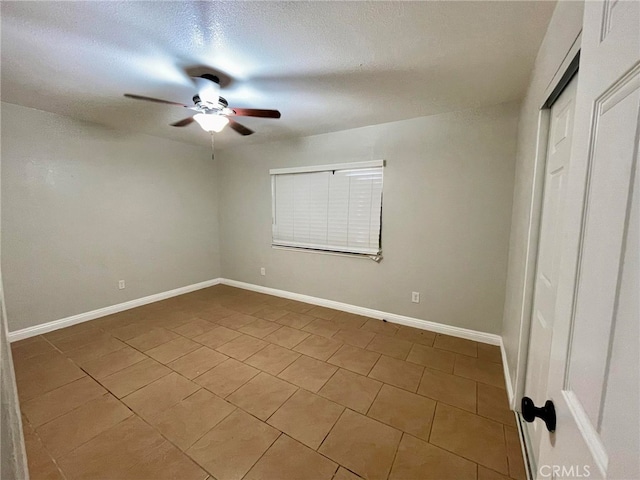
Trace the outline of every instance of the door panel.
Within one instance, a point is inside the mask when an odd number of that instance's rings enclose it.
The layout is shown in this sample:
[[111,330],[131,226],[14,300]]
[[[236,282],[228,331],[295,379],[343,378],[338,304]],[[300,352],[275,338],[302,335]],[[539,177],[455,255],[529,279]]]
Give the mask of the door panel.
[[[560,254],[560,245],[563,230],[562,221],[566,182],[566,174],[571,154],[571,137],[574,115],[577,78],[575,76],[551,108],[544,191],[543,198],[543,207],[540,231],[539,251],[536,270],[536,280],[533,304],[533,320],[531,325],[530,346],[525,390],[536,404],[543,404],[547,395],[547,381],[549,369],[549,358],[553,335]],[[539,445],[544,426],[539,421],[528,425],[528,434],[533,446]]]
[[577,90],[572,152],[566,176],[566,197],[554,324],[548,370],[547,396],[556,405],[557,430],[540,435],[537,478],[573,478],[578,477],[621,479],[640,478],[639,383],[640,348],[638,294],[638,183],[637,170],[640,123],[640,1],[585,2],[581,52],[580,77]]
[[564,390],[573,390],[580,400],[589,420],[597,428],[599,421],[603,392],[611,347],[611,335],[615,317],[618,282],[631,182],[631,173],[634,161],[636,125],[628,120],[637,116],[640,99],[640,69],[630,77],[626,78],[600,101],[593,134],[594,146],[589,175],[590,179],[585,202],[585,216],[574,315],[581,320],[575,323],[570,346],[569,373]]

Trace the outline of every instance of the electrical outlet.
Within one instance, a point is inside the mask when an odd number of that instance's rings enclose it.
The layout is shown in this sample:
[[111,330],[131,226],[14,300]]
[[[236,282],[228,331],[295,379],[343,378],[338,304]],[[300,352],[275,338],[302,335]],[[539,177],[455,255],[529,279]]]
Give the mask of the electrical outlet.
[[125,280],[119,280],[118,285],[118,287],[120,290],[125,289]]
[[418,292],[412,292],[411,299],[412,302],[415,303],[419,303],[420,301],[420,293]]
[[260,270],[260,274],[263,276],[267,275],[266,274],[266,269],[263,267],[261,267]]

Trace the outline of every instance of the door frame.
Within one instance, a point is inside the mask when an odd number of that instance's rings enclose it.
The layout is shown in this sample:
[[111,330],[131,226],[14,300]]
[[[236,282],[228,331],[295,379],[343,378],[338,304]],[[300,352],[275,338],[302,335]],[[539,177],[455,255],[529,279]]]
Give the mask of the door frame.
[[[533,177],[533,181],[527,231],[527,242],[524,275],[524,288],[520,314],[521,323],[518,344],[518,352],[513,393],[509,391],[511,409],[515,411],[518,429],[524,456],[528,479],[535,478],[533,474],[534,460],[531,456],[532,451],[528,436],[524,428],[521,414],[519,401],[525,394],[526,369],[528,356],[536,272],[539,248],[539,242],[544,194],[544,183],[548,149],[548,142],[551,119],[551,107],[577,73],[579,66],[581,35],[581,30],[564,57],[554,76],[545,90],[544,99],[538,110],[537,131]],[[507,374],[507,388],[511,390],[508,380]]]

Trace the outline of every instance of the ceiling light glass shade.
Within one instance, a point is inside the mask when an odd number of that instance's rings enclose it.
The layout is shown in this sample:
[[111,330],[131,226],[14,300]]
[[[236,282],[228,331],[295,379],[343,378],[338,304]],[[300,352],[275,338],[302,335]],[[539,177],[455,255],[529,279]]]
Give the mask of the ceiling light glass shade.
[[194,115],[194,119],[205,131],[212,132],[220,132],[229,122],[228,118],[220,115],[214,114],[206,114],[201,113]]

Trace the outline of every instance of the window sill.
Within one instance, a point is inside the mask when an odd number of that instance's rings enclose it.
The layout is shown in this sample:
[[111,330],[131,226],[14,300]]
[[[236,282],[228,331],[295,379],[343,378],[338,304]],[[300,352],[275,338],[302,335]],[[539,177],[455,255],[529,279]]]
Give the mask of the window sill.
[[299,252],[317,254],[337,256],[356,258],[365,259],[369,259],[374,261],[378,264],[382,259],[382,252],[377,255],[366,254],[352,253],[333,251],[315,249],[300,247],[296,247],[276,245],[272,245],[272,249],[282,250],[295,251]]

